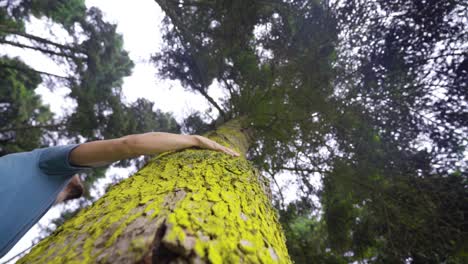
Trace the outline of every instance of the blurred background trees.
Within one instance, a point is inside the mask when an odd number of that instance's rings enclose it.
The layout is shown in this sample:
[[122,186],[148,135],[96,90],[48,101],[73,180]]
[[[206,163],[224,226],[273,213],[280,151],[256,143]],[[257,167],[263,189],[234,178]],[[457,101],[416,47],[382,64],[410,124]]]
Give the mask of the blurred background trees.
[[[393,0],[306,1],[155,0],[166,14],[163,33],[164,47],[152,59],[161,77],[179,81],[188,90],[201,94],[219,114],[216,121],[208,124],[200,113],[192,113],[179,126],[170,115],[155,110],[152,103],[142,99],[131,105],[122,104],[120,89],[123,77],[131,74],[132,63],[122,47],[122,38],[115,31],[115,26],[102,20],[99,9],[85,9],[83,1],[55,1],[45,6],[39,1],[24,1],[6,6],[0,18],[0,43],[43,52],[72,69],[68,76],[50,76],[42,69],[32,69],[18,59],[3,57],[0,64],[2,85],[0,108],[2,112],[1,153],[21,151],[48,144],[53,136],[61,135],[72,140],[104,138],[151,130],[202,133],[233,118],[247,118],[252,126],[255,143],[248,158],[270,178],[274,187],[281,177],[293,177],[298,187],[295,201],[287,203],[278,187],[273,200],[279,210],[290,253],[297,263],[460,263],[467,257],[467,216],[468,72],[468,6],[461,0]],[[70,96],[77,102],[76,110],[62,120],[56,120],[33,91],[43,77],[71,88]],[[26,35],[23,21],[30,15],[48,17],[63,26],[74,40],[69,43],[58,43]],[[220,101],[209,96],[208,89],[214,83],[228,95]],[[19,42],[15,37],[27,38],[28,42]],[[10,87],[11,93],[4,92],[3,87]]]
[[[100,10],[94,7],[87,9],[83,0],[66,1],[58,0],[49,1],[27,0],[25,1],[1,1],[0,18],[0,45],[35,51],[49,57],[66,74],[62,75],[51,73],[48,68],[34,68],[25,61],[5,55],[0,58],[0,156],[21,151],[29,151],[36,148],[65,143],[78,143],[91,140],[119,137],[125,135],[153,131],[179,132],[180,128],[171,114],[155,109],[154,103],[142,98],[131,104],[124,103],[121,89],[123,78],[130,75],[134,64],[123,47],[123,38],[116,31],[116,25],[105,21]],[[63,114],[58,117],[51,112],[48,105],[44,105],[34,91],[42,84],[52,91],[58,88],[67,88],[68,92],[66,97],[71,103]],[[34,18],[48,19],[54,27],[50,29],[49,37],[31,34],[28,30],[28,21]],[[88,190],[100,178],[104,177],[107,168],[101,168],[81,177]],[[63,213],[63,218],[75,214],[76,209],[89,204],[93,198],[88,191],[78,205]],[[122,167],[139,166],[143,165],[143,160],[126,161],[116,164]],[[63,222],[65,218],[57,219],[57,223]]]

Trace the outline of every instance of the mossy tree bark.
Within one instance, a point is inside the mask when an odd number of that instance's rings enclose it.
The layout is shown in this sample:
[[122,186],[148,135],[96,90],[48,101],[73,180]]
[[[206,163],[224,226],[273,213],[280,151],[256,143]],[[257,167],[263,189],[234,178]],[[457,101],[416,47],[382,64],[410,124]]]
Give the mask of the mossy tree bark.
[[[255,168],[243,157],[234,158],[222,153],[205,150],[188,149],[183,151],[161,154],[134,175],[111,188],[108,193],[95,203],[61,226],[49,237],[40,242],[31,252],[19,261],[19,263],[216,263],[290,263],[282,231],[268,197],[268,185]],[[244,154],[248,146],[248,136],[242,132],[240,121],[231,121],[207,136]]]

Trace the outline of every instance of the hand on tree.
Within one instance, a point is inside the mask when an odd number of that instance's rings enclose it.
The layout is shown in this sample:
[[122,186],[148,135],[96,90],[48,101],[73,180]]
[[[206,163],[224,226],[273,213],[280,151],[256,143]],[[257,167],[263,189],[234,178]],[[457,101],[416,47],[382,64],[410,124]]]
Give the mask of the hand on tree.
[[197,144],[196,146],[204,149],[208,149],[223,152],[229,155],[238,157],[240,154],[231,149],[221,145],[214,141],[202,136],[196,135],[193,136],[197,139]]

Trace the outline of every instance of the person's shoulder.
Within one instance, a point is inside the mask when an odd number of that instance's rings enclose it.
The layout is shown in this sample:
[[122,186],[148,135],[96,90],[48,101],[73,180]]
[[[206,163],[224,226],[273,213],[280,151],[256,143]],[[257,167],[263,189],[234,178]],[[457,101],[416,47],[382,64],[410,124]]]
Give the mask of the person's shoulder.
[[4,173],[14,174],[14,172],[23,172],[31,170],[36,166],[39,155],[38,151],[33,150],[33,151],[13,153],[0,157],[0,174],[6,174]]
[[46,153],[49,154],[62,151],[65,149],[73,148],[76,145],[64,145],[62,146],[57,146],[38,148],[28,151],[12,153],[0,157],[0,163],[9,163],[17,161],[31,160],[33,159],[37,160],[41,158],[41,154],[42,155]]
[[45,173],[49,175],[71,175],[81,171],[89,167],[79,167],[75,166],[70,163],[69,158],[71,151],[75,148],[79,146],[79,144],[70,144],[68,145],[63,145],[46,148],[38,151],[39,152],[38,159],[38,165],[41,170]]
[[34,150],[22,152],[11,153],[0,157],[0,160],[13,160],[17,159],[30,158],[38,155],[39,154],[38,150],[40,149],[34,149]]

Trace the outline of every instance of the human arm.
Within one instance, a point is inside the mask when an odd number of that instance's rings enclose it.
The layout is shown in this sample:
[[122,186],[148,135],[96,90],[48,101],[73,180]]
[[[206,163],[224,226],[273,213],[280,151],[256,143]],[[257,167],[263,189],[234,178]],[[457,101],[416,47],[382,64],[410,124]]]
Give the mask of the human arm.
[[167,151],[173,151],[193,147],[198,147],[222,152],[234,156],[239,156],[239,154],[232,150],[204,137],[196,135],[183,135],[159,132],[150,132],[150,133],[130,135],[121,138],[89,142],[80,145],[70,153],[70,163],[80,166],[98,166],[103,165],[124,159],[136,157],[142,155],[148,155],[160,153]]

